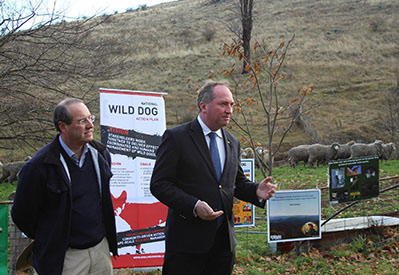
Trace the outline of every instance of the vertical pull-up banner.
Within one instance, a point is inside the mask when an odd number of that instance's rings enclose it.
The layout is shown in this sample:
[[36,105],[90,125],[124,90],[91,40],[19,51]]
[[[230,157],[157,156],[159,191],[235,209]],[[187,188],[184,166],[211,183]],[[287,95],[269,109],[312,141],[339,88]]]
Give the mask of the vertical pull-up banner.
[[116,259],[112,258],[114,268],[145,267],[156,267],[162,265],[165,248],[165,225],[167,213],[167,207],[154,198],[150,191],[150,181],[156,157],[156,151],[160,144],[162,135],[166,128],[164,98],[162,93],[108,89],[100,89],[100,110],[101,140],[107,147],[111,154],[112,160],[112,170],[113,176],[111,180],[111,191],[117,228],[118,250],[119,257]]

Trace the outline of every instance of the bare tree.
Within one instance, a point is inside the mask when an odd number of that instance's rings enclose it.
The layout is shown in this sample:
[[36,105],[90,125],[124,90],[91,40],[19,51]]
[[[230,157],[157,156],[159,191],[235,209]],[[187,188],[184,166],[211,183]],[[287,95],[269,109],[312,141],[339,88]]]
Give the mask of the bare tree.
[[[262,159],[258,154],[257,146],[262,143],[259,139],[256,142],[254,136],[255,132],[249,118],[248,113],[259,106],[259,110],[262,112],[264,131],[258,129],[266,139],[263,144],[267,144],[267,159],[260,167],[262,174],[266,176],[266,168],[268,171],[268,175],[272,175],[274,157],[279,150],[285,138],[299,117],[311,110],[313,106],[306,106],[306,102],[312,90],[312,85],[300,87],[297,92],[292,92],[287,97],[288,91],[279,91],[279,84],[285,80],[282,71],[288,50],[294,38],[294,36],[286,43],[282,42],[279,46],[272,50],[268,50],[263,43],[255,42],[253,49],[253,54],[258,52],[258,56],[245,69],[250,73],[243,80],[241,75],[234,74],[235,69],[225,69],[218,73],[232,78],[235,84],[235,88],[233,93],[236,103],[235,107],[237,113],[241,116],[242,120],[234,119],[239,133],[242,137],[240,141],[247,144],[253,148],[257,161],[262,161]],[[234,40],[231,44],[224,44],[224,50],[223,55],[227,55],[236,57],[241,61],[245,58],[242,43]],[[248,86],[252,96],[248,97],[243,88]]]
[[[392,89],[387,91],[385,97],[385,106],[384,111],[380,113],[379,118],[379,122],[377,126],[383,130],[388,132],[391,140],[393,142],[397,145],[399,145],[399,76],[397,76],[396,85]],[[397,149],[395,154],[395,158],[398,158],[399,154]]]
[[106,55],[111,51],[116,51],[118,46],[114,40],[98,42],[93,39],[93,32],[98,26],[107,21],[108,17],[95,17],[67,22],[51,8],[49,13],[43,14],[39,12],[43,1],[35,3],[31,0],[22,6],[0,0],[0,112],[0,149],[12,151],[17,148],[29,148],[36,149],[51,138],[54,134],[51,115],[55,103],[64,97],[77,97],[87,100],[89,91],[93,90],[96,81],[107,79],[118,73],[116,65],[121,66],[121,60],[109,60]]

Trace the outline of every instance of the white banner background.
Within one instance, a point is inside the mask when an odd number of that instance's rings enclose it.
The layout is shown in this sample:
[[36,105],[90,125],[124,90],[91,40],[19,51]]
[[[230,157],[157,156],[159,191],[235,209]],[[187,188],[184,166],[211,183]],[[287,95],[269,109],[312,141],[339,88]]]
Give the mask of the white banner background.
[[149,188],[152,171],[155,163],[155,153],[161,140],[162,135],[166,128],[164,100],[161,93],[105,89],[100,89],[100,110],[101,140],[111,151],[113,176],[111,180],[111,191],[113,199],[118,236],[118,250],[119,256],[117,260],[113,260],[114,268],[131,267],[145,267],[162,265],[164,249],[164,231],[167,207],[156,200],[150,192]]

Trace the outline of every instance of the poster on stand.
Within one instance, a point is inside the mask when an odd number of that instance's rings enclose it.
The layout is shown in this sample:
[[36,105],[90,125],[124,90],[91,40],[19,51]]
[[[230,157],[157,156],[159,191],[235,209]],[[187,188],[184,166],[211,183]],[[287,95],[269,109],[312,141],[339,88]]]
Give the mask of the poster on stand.
[[273,243],[291,241],[295,241],[319,239],[321,238],[321,193],[319,189],[310,189],[308,190],[299,190],[277,191],[272,198],[268,200],[267,204],[268,226],[268,242]]
[[[233,206],[234,222],[234,227],[240,227],[255,226],[255,207],[253,204],[234,198]],[[255,181],[255,168],[254,163],[255,163],[254,159],[241,159],[241,166],[246,177],[253,182]]]
[[162,266],[165,247],[165,227],[167,212],[167,207],[158,201],[150,192],[150,181],[156,157],[156,151],[160,144],[162,135],[166,128],[165,111],[163,93],[108,89],[100,89],[100,112],[101,142],[106,145],[110,152],[112,160],[111,169],[113,174],[110,185],[116,222],[119,258],[112,258],[114,268],[145,267],[153,267]]
[[363,200],[373,198],[379,196],[379,160],[378,156],[368,156],[359,158],[331,161],[328,166],[330,203],[332,204]]

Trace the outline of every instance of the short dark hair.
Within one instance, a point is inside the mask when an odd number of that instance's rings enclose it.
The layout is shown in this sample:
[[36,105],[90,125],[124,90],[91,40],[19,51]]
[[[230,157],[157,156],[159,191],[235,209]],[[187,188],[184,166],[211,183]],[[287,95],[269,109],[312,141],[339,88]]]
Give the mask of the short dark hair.
[[68,110],[68,106],[74,103],[83,103],[83,101],[79,99],[75,98],[67,98],[58,103],[55,109],[54,110],[53,119],[55,127],[58,132],[60,132],[60,130],[58,124],[60,121],[65,123],[68,125],[70,125],[72,121],[72,118]]
[[201,102],[210,103],[214,98],[214,87],[218,85],[220,85],[228,87],[229,84],[228,81],[224,80],[217,81],[211,80],[207,80],[200,90],[197,99],[197,105],[199,109],[200,110],[201,110],[200,105]]

